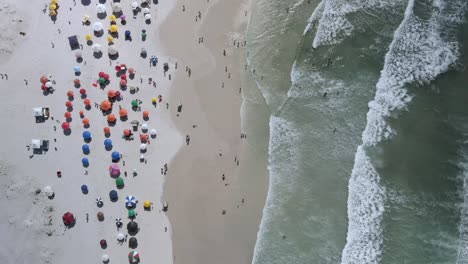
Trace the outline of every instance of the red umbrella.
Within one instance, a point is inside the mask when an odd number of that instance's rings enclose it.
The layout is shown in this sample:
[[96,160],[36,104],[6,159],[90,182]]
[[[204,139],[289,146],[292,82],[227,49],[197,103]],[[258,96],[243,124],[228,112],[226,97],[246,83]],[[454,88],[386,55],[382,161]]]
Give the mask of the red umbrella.
[[80,92],[81,96],[82,95],[86,94],[86,90],[83,88],[81,88],[79,92]]
[[124,136],[128,137],[129,135],[130,137],[131,131],[128,129],[124,129],[123,132]]
[[115,65],[115,70],[118,71],[122,70],[121,69],[121,68],[118,64],[116,67]]
[[143,143],[147,141],[147,135],[145,134],[140,134],[140,139],[142,143],[143,141]]
[[106,80],[109,80],[109,75],[107,74],[105,74],[103,78]]
[[73,97],[73,92],[72,91],[68,91],[67,94],[68,97]]
[[71,113],[69,112],[65,112],[64,117],[67,119],[71,117]]
[[62,129],[66,130],[70,128],[70,124],[67,122],[63,122],[61,126],[62,128]]
[[120,81],[120,86],[126,86],[127,82],[126,80],[122,79]]
[[133,68],[129,68],[128,71],[130,75],[131,73],[131,75],[135,73],[134,69]]
[[116,97],[120,97],[121,95],[122,94],[118,91],[116,91],[115,94]]
[[85,106],[89,106],[90,104],[90,99],[86,98],[87,99],[83,99],[85,100],[83,101],[85,105]]
[[126,80],[126,74],[123,74],[119,77],[123,80]]
[[72,102],[71,101],[68,101],[65,103],[66,107],[70,108],[68,107],[72,107]]
[[47,88],[44,83],[43,85],[42,83],[41,88],[44,92],[45,90],[46,92]]
[[74,85],[79,85],[80,84],[80,80],[79,79],[75,79],[74,81]]
[[110,134],[110,128],[108,127],[104,127],[103,131],[104,129],[104,134]]
[[75,220],[73,214],[69,212],[65,213],[62,217],[62,218],[64,225],[69,226],[67,225],[71,225],[73,224]]
[[102,72],[98,72],[100,73],[98,74],[100,78],[103,78],[105,75],[105,73],[101,71]]
[[113,90],[109,90],[107,94],[109,98],[114,98],[116,95],[115,91]]
[[79,111],[79,113],[80,117],[84,117],[84,112],[83,111]]
[[82,121],[82,124],[85,125],[89,125],[89,119],[88,118],[84,118]]

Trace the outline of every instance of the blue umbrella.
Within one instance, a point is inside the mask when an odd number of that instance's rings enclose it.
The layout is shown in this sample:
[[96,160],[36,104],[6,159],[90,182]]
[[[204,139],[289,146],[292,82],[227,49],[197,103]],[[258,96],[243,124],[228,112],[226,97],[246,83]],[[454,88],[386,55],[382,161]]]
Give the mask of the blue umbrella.
[[88,153],[90,150],[89,145],[85,144],[83,145],[82,146],[82,150],[84,153]]
[[86,158],[82,158],[82,164],[85,166],[89,165],[89,160]]
[[128,30],[125,31],[125,36],[128,37],[131,35],[131,32]]
[[80,72],[80,67],[78,66],[74,66],[73,68],[74,72]]
[[82,135],[85,140],[89,140],[91,137],[91,133],[88,131],[84,131]]
[[109,139],[105,139],[104,142],[104,146],[107,148],[112,146],[112,141]]
[[111,155],[112,159],[112,160],[116,160],[120,159],[120,153],[116,151],[114,151],[114,153],[113,151]]
[[130,195],[125,198],[125,203],[126,207],[131,208],[135,207],[136,205],[136,198],[134,196]]
[[111,200],[116,200],[118,198],[118,194],[117,191],[113,190],[111,192],[110,190],[109,196]]
[[87,185],[83,185],[82,184],[81,189],[84,194],[88,193],[88,189]]

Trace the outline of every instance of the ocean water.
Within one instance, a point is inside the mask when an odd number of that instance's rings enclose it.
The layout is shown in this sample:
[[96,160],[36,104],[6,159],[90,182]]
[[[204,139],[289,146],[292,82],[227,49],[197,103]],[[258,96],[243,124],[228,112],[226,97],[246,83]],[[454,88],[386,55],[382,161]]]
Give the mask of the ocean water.
[[246,95],[246,100],[257,100],[260,95],[270,110],[269,157],[270,184],[253,258],[254,263],[468,263],[468,73],[465,67],[468,61],[467,0],[310,0],[256,0],[247,35],[248,47],[249,77],[256,83]]

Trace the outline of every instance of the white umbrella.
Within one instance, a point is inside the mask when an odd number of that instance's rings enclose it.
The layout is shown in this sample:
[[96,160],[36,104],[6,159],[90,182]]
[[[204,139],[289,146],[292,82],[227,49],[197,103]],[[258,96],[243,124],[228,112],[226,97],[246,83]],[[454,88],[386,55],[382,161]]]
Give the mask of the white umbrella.
[[98,14],[105,13],[106,13],[106,8],[104,4],[100,4],[96,5],[96,11]]
[[140,160],[144,160],[145,159],[143,154],[142,156],[141,154],[140,159]]
[[103,254],[102,257],[102,261],[105,262],[109,261],[109,256],[107,254]]
[[156,136],[156,129],[151,129],[150,134],[152,136]]
[[43,191],[46,196],[50,197],[54,195],[54,192],[51,186],[45,186]]
[[82,22],[83,21],[84,22],[88,22],[90,19],[89,15],[84,15],[83,18]]
[[77,58],[81,58],[82,56],[82,55],[81,51],[77,51],[75,54],[75,55]]
[[45,83],[45,86],[48,88],[52,87],[52,83],[49,81]]
[[101,45],[97,43],[95,44],[93,44],[92,49],[93,47],[93,52],[96,53],[102,52],[101,51]]
[[144,16],[146,20],[150,20],[151,19],[151,15],[149,14],[147,14]]
[[144,123],[145,124],[142,124],[141,128],[142,126],[142,130],[146,130],[144,131],[148,130],[148,124]]
[[143,143],[140,145],[140,150],[146,150],[147,145]]
[[118,51],[116,47],[114,46],[116,45],[111,45],[108,47],[108,51],[109,55],[114,55],[118,53]]
[[148,8],[143,8],[142,12],[143,10],[143,14],[145,14],[150,13],[150,9]]
[[138,3],[136,2],[132,2],[131,5],[132,9],[134,9],[134,10],[138,7]]
[[117,13],[121,11],[122,9],[120,3],[117,2],[112,4],[112,8],[113,12]]
[[103,29],[103,24],[100,22],[94,22],[92,26],[92,29],[95,31],[102,31]]
[[118,233],[117,238],[118,241],[123,241],[124,239],[124,234],[122,233]]

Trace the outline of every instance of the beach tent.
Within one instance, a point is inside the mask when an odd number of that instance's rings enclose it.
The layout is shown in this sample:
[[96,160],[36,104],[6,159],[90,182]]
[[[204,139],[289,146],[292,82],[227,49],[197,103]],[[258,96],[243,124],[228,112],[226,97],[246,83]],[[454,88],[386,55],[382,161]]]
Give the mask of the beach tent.
[[118,177],[115,182],[116,182],[116,186],[119,187],[123,187],[124,185],[124,180],[120,177]]
[[138,252],[134,251],[131,251],[128,255],[128,257],[130,264],[135,264],[139,263],[140,260]]
[[125,198],[125,205],[127,208],[131,208],[135,207],[136,203],[136,198],[132,195],[130,195]]
[[129,210],[128,211],[128,217],[130,218],[134,218],[136,215],[135,211],[133,210],[135,209],[131,209]]
[[107,254],[103,254],[102,257],[102,261],[106,263],[109,261],[109,256]]
[[52,197],[54,196],[54,192],[51,186],[45,186],[43,191],[46,196],[48,197]]
[[41,149],[41,141],[38,139],[33,139],[31,145],[33,149]]
[[109,166],[109,172],[111,176],[118,176],[120,173],[120,169],[118,165],[114,163]]
[[73,224],[75,220],[73,214],[69,212],[66,212],[62,217],[62,218],[64,225],[69,226]]
[[80,44],[78,40],[78,37],[75,35],[73,36],[68,37],[69,43],[71,50],[81,49],[80,48]]
[[136,248],[138,245],[137,239],[135,237],[131,237],[129,240],[129,247],[132,248]]
[[100,53],[101,51],[101,45],[97,43],[95,44],[93,44],[92,49],[93,47],[93,52],[96,53]]
[[120,158],[120,153],[116,151],[112,152],[111,156],[112,160],[119,160]]
[[127,226],[127,231],[130,233],[134,233],[138,231],[138,224],[136,222],[132,221],[128,223]]
[[111,201],[114,201],[118,199],[118,195],[117,191],[113,190],[111,192],[110,190],[109,196]]
[[101,22],[97,21],[98,22],[94,22],[92,26],[93,31],[98,32],[102,31],[103,29],[103,24]]
[[104,145],[107,149],[108,148],[112,146],[112,140],[110,139],[105,139],[104,141]]
[[42,111],[42,107],[37,107],[33,108],[33,113],[34,117],[41,117],[43,116]]
[[84,131],[82,135],[85,140],[87,140],[91,139],[91,133],[90,132],[86,130],[87,131]]
[[100,14],[106,13],[106,6],[103,4],[97,4],[96,7],[96,11],[99,15]]

